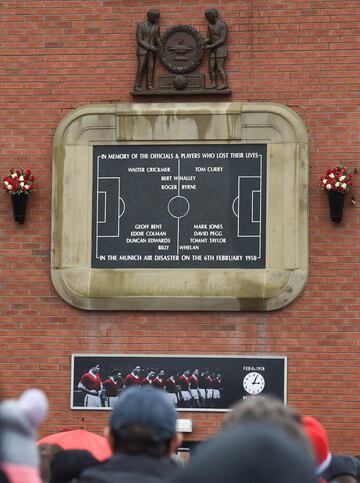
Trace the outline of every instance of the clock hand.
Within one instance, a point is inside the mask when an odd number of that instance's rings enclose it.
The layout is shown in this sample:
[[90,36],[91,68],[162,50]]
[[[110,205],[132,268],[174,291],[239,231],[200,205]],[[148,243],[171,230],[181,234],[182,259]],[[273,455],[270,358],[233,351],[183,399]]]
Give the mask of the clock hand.
[[256,375],[254,381],[253,380],[252,384],[256,384],[256,382],[258,375]]

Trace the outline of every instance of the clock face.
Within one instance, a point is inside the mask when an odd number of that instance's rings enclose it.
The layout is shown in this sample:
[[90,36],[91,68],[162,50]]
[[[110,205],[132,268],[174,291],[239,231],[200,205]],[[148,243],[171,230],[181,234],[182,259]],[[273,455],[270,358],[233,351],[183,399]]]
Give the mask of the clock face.
[[246,374],[243,380],[243,386],[244,388],[249,394],[254,395],[260,394],[263,390],[265,386],[265,380],[263,376],[259,373],[257,372],[253,372]]

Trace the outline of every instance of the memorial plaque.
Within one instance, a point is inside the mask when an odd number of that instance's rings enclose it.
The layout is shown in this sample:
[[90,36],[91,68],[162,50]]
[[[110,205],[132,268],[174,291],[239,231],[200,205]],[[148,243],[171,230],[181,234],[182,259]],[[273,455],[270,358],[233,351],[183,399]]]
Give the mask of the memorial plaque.
[[270,311],[285,307],[300,295],[306,284],[308,273],[308,140],[306,127],[296,113],[286,106],[270,103],[206,102],[125,104],[84,106],[69,113],[56,129],[53,150],[51,277],[56,290],[68,304],[86,310],[197,311]]
[[92,268],[265,268],[266,211],[266,144],[211,144],[153,145],[98,145],[93,147]]
[[[177,411],[220,412],[229,411],[232,405],[242,400],[257,398],[274,397],[287,403],[287,356],[251,356],[245,355],[233,356],[211,355],[202,356],[194,355],[128,354],[72,354],[71,385],[71,408],[83,410],[110,410],[116,402],[117,396],[111,384],[112,396],[108,397],[106,390],[110,378],[115,372],[117,382],[116,389],[119,395],[132,384],[151,385],[158,388],[162,388],[174,405]],[[79,387],[79,382],[83,382],[90,369],[98,366],[98,374],[103,383],[102,392],[93,398],[89,399],[83,385]],[[194,374],[198,379],[198,388],[184,388],[184,377],[190,377]]]

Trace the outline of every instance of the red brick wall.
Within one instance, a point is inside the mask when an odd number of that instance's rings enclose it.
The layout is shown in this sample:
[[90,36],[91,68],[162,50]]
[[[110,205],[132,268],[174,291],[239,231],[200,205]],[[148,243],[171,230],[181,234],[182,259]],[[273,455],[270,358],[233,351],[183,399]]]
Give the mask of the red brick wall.
[[[38,386],[47,392],[51,405],[50,417],[40,430],[42,435],[68,427],[80,427],[101,433],[108,414],[69,410],[70,354],[76,352],[108,353],[271,354],[288,355],[288,401],[303,412],[318,416],[329,431],[332,449],[336,452],[359,453],[360,419],[359,317],[360,313],[359,234],[360,209],[355,208],[347,197],[343,222],[337,226],[329,220],[326,196],[318,187],[318,178],[328,167],[341,162],[353,168],[359,166],[360,4],[358,0],[252,0],[211,2],[228,22],[230,33],[227,67],[234,100],[280,102],[297,111],[308,127],[310,142],[310,275],[305,291],[292,305],[272,313],[176,313],[84,312],[68,306],[55,292],[50,279],[51,147],[55,127],[70,110],[85,104],[129,101],[136,67],[135,24],[142,19],[150,5],[159,7],[162,15],[161,30],[181,22],[192,24],[205,35],[206,29],[203,13],[210,3],[196,0],[165,1],[103,0],[2,0],[0,23],[0,154],[1,176],[6,175],[9,167],[30,167],[36,176],[36,192],[32,195],[25,225],[13,223],[10,202],[4,192],[1,196],[0,272],[1,348],[2,396],[15,396],[29,386]],[[201,439],[214,432],[222,419],[222,415],[194,414],[194,439]],[[359,177],[355,177],[354,184],[359,186]]]

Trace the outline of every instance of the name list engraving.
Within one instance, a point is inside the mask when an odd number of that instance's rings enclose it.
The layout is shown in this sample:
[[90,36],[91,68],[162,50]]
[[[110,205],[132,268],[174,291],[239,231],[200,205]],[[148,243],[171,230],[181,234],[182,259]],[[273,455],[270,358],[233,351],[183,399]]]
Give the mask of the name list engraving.
[[266,218],[266,144],[186,144],[182,145],[96,145],[93,150],[92,268],[265,268]]

